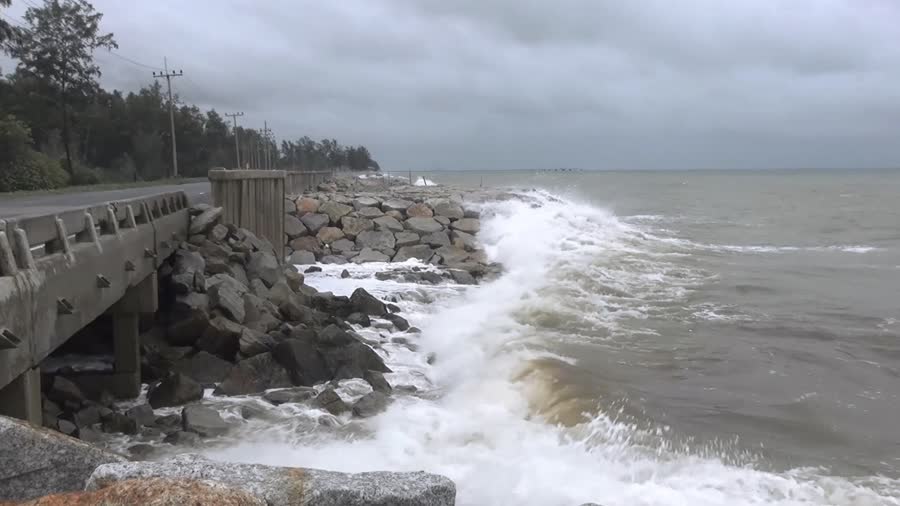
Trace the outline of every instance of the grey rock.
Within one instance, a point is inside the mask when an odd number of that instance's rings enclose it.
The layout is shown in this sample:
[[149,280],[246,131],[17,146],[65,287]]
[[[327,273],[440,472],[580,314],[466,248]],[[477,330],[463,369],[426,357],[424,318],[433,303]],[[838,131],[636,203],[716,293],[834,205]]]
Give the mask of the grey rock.
[[271,388],[284,388],[292,386],[287,370],[274,359],[271,353],[263,353],[253,357],[242,360],[232,368],[225,380],[216,388],[215,393],[219,395],[243,395],[261,392]]
[[281,268],[276,257],[270,253],[262,251],[258,251],[250,254],[249,260],[247,266],[247,275],[249,279],[262,279],[266,286],[271,287],[281,276]]
[[308,265],[316,263],[316,258],[314,252],[300,250],[299,251],[295,251],[289,256],[288,263],[294,265]]
[[374,222],[370,219],[363,217],[357,217],[345,216],[341,219],[341,223],[344,234],[351,239],[355,239],[359,233],[369,230],[374,230],[375,226]]
[[371,371],[366,371],[363,377],[372,387],[374,391],[381,392],[387,394],[391,393],[392,388],[381,372],[369,370]]
[[53,377],[50,389],[47,393],[48,398],[60,404],[73,403],[79,405],[85,400],[85,396],[79,387],[73,382],[61,376],[58,375]]
[[66,420],[59,420],[57,425],[59,432],[68,436],[75,436],[76,432],[78,431],[78,427],[73,423]]
[[472,218],[476,219],[480,218],[481,213],[477,210],[473,209],[466,209],[464,210],[465,216],[463,217],[468,218]]
[[227,360],[232,360],[238,348],[238,343],[241,335],[244,329],[243,325],[234,322],[223,316],[217,316],[209,321],[209,325],[205,328],[202,335],[196,342],[197,348]]
[[393,218],[398,221],[402,221],[406,219],[406,217],[402,211],[393,210],[389,210],[384,213],[385,215]]
[[475,218],[462,218],[450,224],[452,229],[461,231],[466,233],[473,234],[477,233],[480,229],[480,223],[479,219]]
[[113,412],[104,418],[102,425],[102,431],[110,433],[122,433],[132,435],[138,434],[139,430],[139,426],[136,420],[118,412]]
[[319,200],[308,197],[302,197],[297,200],[295,205],[296,211],[298,216],[302,216],[308,213],[316,213],[318,210],[321,204]]
[[132,407],[125,412],[125,416],[134,419],[138,426],[151,426],[155,424],[156,418],[152,407],[149,404],[145,403]]
[[243,357],[252,357],[272,350],[277,343],[275,338],[263,332],[247,328],[242,333],[239,339],[239,346],[240,352]]
[[88,478],[96,467],[102,464],[128,461],[124,457],[51,430],[39,427],[11,418],[0,416],[0,496],[1,500],[22,501],[50,494],[83,490]]
[[331,244],[332,251],[338,253],[342,253],[356,250],[356,244],[352,241],[348,239],[340,239]]
[[330,223],[337,225],[342,217],[353,211],[353,208],[344,204],[332,201],[324,202],[319,206],[318,213],[324,214],[328,216],[330,220]]
[[263,399],[275,405],[278,405],[286,403],[298,403],[306,401],[312,398],[316,395],[315,389],[310,387],[295,387],[293,388],[270,391],[262,395]]
[[444,216],[434,216],[435,221],[436,221],[442,225],[442,226],[447,227],[450,225],[451,221],[450,219]]
[[378,391],[374,391],[365,395],[354,404],[352,409],[354,416],[364,418],[374,416],[385,410],[391,400],[386,393]]
[[350,474],[312,469],[290,468],[212,461],[197,455],[180,455],[170,460],[118,463],[101,465],[92,474],[86,486],[86,490],[96,490],[124,480],[139,478],[180,478],[216,482],[248,493],[264,501],[271,506],[290,506],[302,504],[326,506],[451,506],[455,503],[456,489],[454,483],[446,477],[420,472],[377,472]]
[[399,249],[393,259],[394,262],[403,262],[411,258],[416,258],[424,262],[428,262],[434,254],[430,246],[422,244],[418,245],[406,246]]
[[302,286],[305,280],[304,275],[297,270],[293,265],[288,265],[282,270],[285,280],[290,288],[295,292],[299,290],[300,286]]
[[292,215],[296,213],[296,198],[292,197],[285,197],[284,204],[284,211],[285,215]]
[[403,231],[405,232],[395,232],[395,246],[399,248],[405,246],[409,246],[417,244],[421,241],[419,235],[413,232]]
[[95,405],[89,405],[75,413],[72,420],[77,427],[89,427],[101,421],[101,417],[100,408]]
[[211,230],[208,235],[210,239],[217,242],[221,242],[226,240],[229,234],[229,230],[226,226],[221,224],[217,224]]
[[214,409],[198,405],[185,406],[181,413],[183,428],[185,432],[192,432],[204,437],[211,437],[221,435],[225,433],[229,430],[229,426]]
[[202,350],[191,357],[180,360],[175,366],[175,370],[189,377],[193,380],[202,385],[209,385],[220,382],[225,378],[232,367],[231,363],[206,351]]
[[426,235],[421,238],[421,242],[428,245],[436,248],[443,246],[450,246],[451,244],[450,238],[446,232],[440,231],[442,232],[436,232]]
[[395,236],[389,231],[376,231],[368,230],[359,233],[356,239],[357,246],[361,249],[369,248],[377,250],[393,249],[395,245]]
[[475,236],[471,234],[458,230],[451,230],[450,237],[454,246],[464,249],[467,251],[475,251],[478,247],[478,242]]
[[373,220],[376,227],[380,230],[395,232],[403,231],[404,227],[402,223],[395,218],[391,216],[384,216]]
[[382,316],[386,319],[390,321],[401,331],[405,331],[410,328],[408,321],[397,314],[389,313]]
[[436,215],[442,216],[455,220],[464,218],[464,212],[462,207],[446,199],[442,199],[438,202],[432,203],[433,208]]
[[333,415],[337,416],[350,411],[350,408],[333,389],[329,388],[320,393],[315,399],[313,404],[318,407],[327,411]]
[[290,215],[285,215],[284,222],[284,231],[289,241],[290,240],[307,235],[309,232],[305,225],[297,217]]
[[203,393],[203,389],[199,384],[190,378],[180,373],[171,373],[158,384],[151,387],[148,392],[147,397],[148,403],[155,409],[180,405],[196,400],[202,399]]
[[351,276],[351,275],[347,269],[344,269],[341,273],[340,277],[343,279],[350,278]]
[[206,263],[204,258],[200,253],[178,248],[173,255],[173,274],[180,274],[184,273],[192,275],[196,272],[204,273]]
[[248,286],[251,293],[256,296],[267,300],[269,293],[269,288],[259,279],[251,280]]
[[444,227],[433,218],[429,217],[416,217],[406,220],[405,225],[408,229],[421,235],[423,235],[441,231]]
[[466,285],[473,285],[477,283],[474,278],[469,272],[462,270],[454,269],[449,271],[454,281],[459,284]]
[[380,317],[388,312],[384,302],[372,295],[363,288],[358,288],[351,294],[350,301],[354,308],[358,311],[365,314]]
[[362,327],[367,327],[371,326],[371,321],[368,315],[360,312],[356,312],[352,313],[346,317],[345,321],[350,324],[364,326]]
[[412,205],[415,203],[407,200],[397,199],[389,199],[381,204],[381,209],[384,211],[398,211],[403,212]]
[[211,308],[217,308],[223,311],[229,318],[238,323],[243,323],[245,315],[243,296],[247,291],[247,287],[228,275],[220,274],[212,277],[222,277],[219,281],[208,288],[207,291]]
[[452,246],[444,246],[439,248],[434,252],[439,255],[440,255],[445,265],[454,265],[463,262],[469,257],[469,253],[462,249]]
[[319,353],[314,342],[310,339],[292,338],[278,343],[273,353],[277,360],[289,372],[292,382],[297,385],[310,386],[332,379],[333,375]]
[[352,204],[354,208],[358,211],[361,209],[369,207],[376,207],[380,205],[380,201],[378,199],[371,197],[363,196],[357,198],[353,200]]
[[318,256],[322,254],[322,243],[316,236],[305,236],[292,240],[288,245],[295,251],[309,251]]
[[223,208],[219,207],[214,207],[204,211],[192,219],[189,230],[189,235],[200,234],[205,234],[211,230],[219,221],[223,213]]
[[310,234],[316,234],[322,228],[328,225],[330,221],[330,217],[326,214],[310,213],[301,217],[301,221],[307,228]]
[[362,218],[374,219],[385,215],[386,214],[376,207],[363,207],[357,211],[358,216]]
[[189,208],[189,213],[192,217],[200,214],[210,209],[212,206],[206,203],[196,203]]
[[323,264],[345,264],[349,262],[345,257],[334,255],[327,255],[322,257],[321,262]]
[[200,437],[197,433],[182,431],[177,431],[170,434],[164,438],[164,442],[173,445],[190,447],[199,445],[201,441]]
[[353,257],[351,261],[357,264],[373,262],[389,262],[391,258],[384,254],[369,248],[364,248],[359,254]]

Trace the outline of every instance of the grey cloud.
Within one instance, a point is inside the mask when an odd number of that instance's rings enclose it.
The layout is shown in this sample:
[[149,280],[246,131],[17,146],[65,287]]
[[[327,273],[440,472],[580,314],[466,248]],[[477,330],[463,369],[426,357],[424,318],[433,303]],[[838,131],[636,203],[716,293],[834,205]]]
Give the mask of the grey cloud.
[[[498,168],[576,166],[591,168],[622,168],[900,165],[893,137],[900,120],[900,6],[891,0],[639,0],[605,1],[575,0],[343,0],[339,2],[220,0],[130,2],[95,0],[107,30],[115,31],[122,53],[143,62],[161,65],[163,55],[188,75],[174,81],[184,99],[207,108],[244,111],[246,125],[261,126],[265,118],[280,137],[335,137],[347,143],[366,143],[385,167]],[[103,54],[105,85],[133,89],[152,80],[149,71]]]

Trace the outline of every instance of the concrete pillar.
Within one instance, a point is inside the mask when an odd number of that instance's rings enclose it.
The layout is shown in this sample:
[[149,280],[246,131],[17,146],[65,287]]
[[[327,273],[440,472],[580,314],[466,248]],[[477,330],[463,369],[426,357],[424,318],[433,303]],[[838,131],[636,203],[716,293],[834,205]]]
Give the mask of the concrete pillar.
[[27,370],[0,391],[0,414],[28,421],[36,425],[42,425],[41,382],[40,370],[36,367]]
[[140,332],[139,325],[141,313],[154,313],[158,307],[158,296],[157,277],[155,272],[137,284],[129,288],[124,297],[111,308],[113,322],[114,344],[114,379],[111,383],[111,394],[121,398],[133,398],[139,396],[141,385],[140,350]]

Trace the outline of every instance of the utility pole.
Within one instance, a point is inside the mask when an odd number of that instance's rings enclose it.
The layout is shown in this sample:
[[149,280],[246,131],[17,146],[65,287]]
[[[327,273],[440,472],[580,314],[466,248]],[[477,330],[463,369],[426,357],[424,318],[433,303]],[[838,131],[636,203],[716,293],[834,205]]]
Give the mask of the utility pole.
[[237,124],[237,117],[241,117],[245,114],[242,112],[235,113],[226,113],[225,115],[233,119],[233,127],[235,140],[236,160],[236,169],[241,169],[240,154],[238,135]]
[[173,177],[178,177],[177,154],[174,120],[174,104],[172,95],[171,78],[183,76],[183,71],[174,72],[169,73],[167,65],[167,59],[164,57],[164,66],[165,72],[153,72],[153,77],[157,79],[165,77],[167,81],[169,103],[170,123],[172,146],[173,173]]
[[269,138],[272,131],[267,127],[267,121],[264,122],[263,136],[265,140],[265,160],[266,170],[270,170],[272,169],[271,165],[270,148]]

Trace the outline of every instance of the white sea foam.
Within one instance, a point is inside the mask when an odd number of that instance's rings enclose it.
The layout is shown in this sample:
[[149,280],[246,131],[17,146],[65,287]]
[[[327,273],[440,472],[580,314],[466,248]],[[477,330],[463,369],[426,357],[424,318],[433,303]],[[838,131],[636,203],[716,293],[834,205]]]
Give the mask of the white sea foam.
[[[617,419],[617,413],[602,413],[575,427],[553,426],[529,409],[529,383],[512,380],[525,362],[541,356],[547,318],[564,316],[576,335],[581,327],[601,326],[614,334],[621,319],[640,319],[664,310],[665,303],[681,301],[707,274],[670,265],[660,255],[672,246],[600,209],[563,201],[538,192],[531,194],[542,206],[510,201],[486,206],[480,236],[491,258],[502,263],[507,270],[499,279],[478,287],[447,285],[424,287],[373,278],[375,272],[406,267],[389,264],[323,266],[323,272],[307,275],[310,285],[344,295],[359,285],[380,296],[397,296],[404,316],[423,330],[415,351],[406,346],[386,344],[379,351],[395,373],[388,378],[394,386],[413,385],[419,390],[415,395],[399,394],[385,413],[367,420],[335,419],[311,408],[280,406],[281,422],[251,422],[239,441],[207,452],[212,458],[349,471],[387,470],[424,470],[447,475],[457,483],[459,505],[501,505],[572,506],[590,501],[607,505],[703,505],[816,504],[857,505],[900,504],[900,483],[886,478],[850,479],[830,476],[817,468],[775,472],[747,465],[733,465],[727,456],[706,452],[675,451],[664,444],[667,427],[645,429]],[[389,344],[393,335],[368,328],[362,335]],[[338,392],[347,397],[358,396],[363,386],[351,385]],[[322,429],[322,419],[337,427],[333,430]],[[438,357],[433,365],[424,358],[431,352]],[[338,276],[344,268],[352,275],[346,280]],[[664,442],[649,446],[646,441],[656,439]]]

